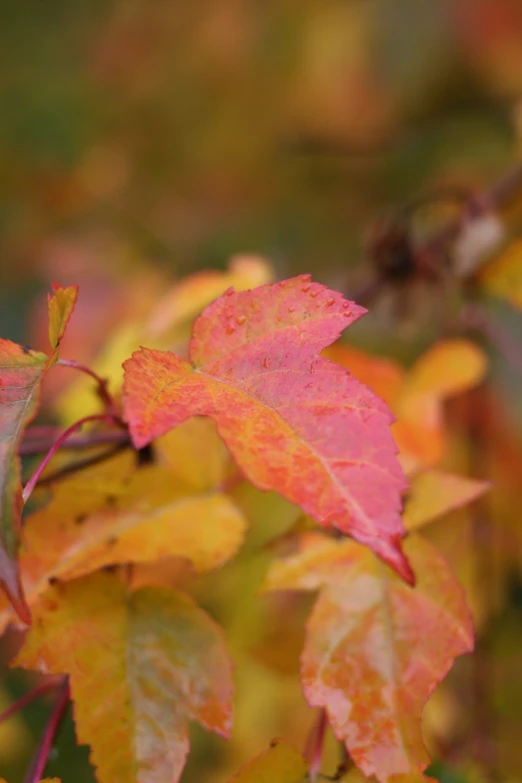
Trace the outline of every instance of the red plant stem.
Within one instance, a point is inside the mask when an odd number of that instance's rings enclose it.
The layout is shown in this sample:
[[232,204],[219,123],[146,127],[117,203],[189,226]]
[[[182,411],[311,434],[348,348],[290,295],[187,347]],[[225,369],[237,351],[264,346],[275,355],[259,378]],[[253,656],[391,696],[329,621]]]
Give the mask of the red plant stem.
[[[124,443],[129,440],[128,434],[122,430],[114,430],[116,431],[99,432],[82,435],[71,436],[62,446],[62,450],[80,450],[102,445]],[[37,437],[33,440],[26,435],[20,447],[19,452],[20,456],[28,456],[46,452],[51,448],[57,436],[57,430],[52,427],[53,433],[52,437],[46,439]]]
[[18,699],[0,714],[0,724],[8,719],[40,696],[45,694],[50,691],[56,689],[62,681],[62,677],[51,678],[38,686]]
[[317,720],[312,726],[309,734],[307,738],[304,753],[304,757],[308,763],[309,769],[309,775],[311,783],[316,783],[321,767],[324,742],[327,725],[326,711],[323,708],[319,713]]
[[73,433],[87,423],[97,421],[103,421],[110,423],[121,425],[122,423],[120,418],[109,413],[88,416],[83,418],[76,422],[64,431],[56,440],[25,486],[23,492],[23,501],[26,502],[34,489],[40,477],[52,458],[58,451],[69,437]]
[[60,359],[56,362],[58,366],[69,367],[75,369],[88,375],[95,380],[98,386],[98,395],[110,413],[116,414],[117,410],[115,402],[108,389],[108,380],[101,377],[93,370],[87,366],[77,362],[74,360]]
[[45,769],[52,746],[70,700],[69,678],[65,678],[62,683],[61,689],[38,748],[24,781],[24,783],[38,783],[41,779]]

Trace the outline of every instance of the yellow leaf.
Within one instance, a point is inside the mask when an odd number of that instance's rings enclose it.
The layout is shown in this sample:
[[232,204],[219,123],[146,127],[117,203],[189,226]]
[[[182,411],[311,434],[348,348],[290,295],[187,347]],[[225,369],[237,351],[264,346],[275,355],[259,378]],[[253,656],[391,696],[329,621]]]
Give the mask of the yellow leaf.
[[269,749],[242,767],[238,773],[230,779],[229,783],[304,783],[307,778],[307,765],[302,756],[289,744],[282,740],[274,740]]
[[420,357],[409,372],[405,385],[402,390],[401,410],[406,409],[413,399],[427,395],[436,397],[440,400],[460,394],[477,385],[483,378],[487,369],[487,357],[481,349],[470,341],[455,339],[436,342],[437,343]]
[[[51,501],[28,518],[24,530],[24,546],[20,560],[28,604],[35,601],[52,578],[71,579],[111,564],[145,563],[168,557],[181,557],[191,562],[198,573],[218,567],[236,553],[243,540],[245,525],[244,517],[230,498],[218,491],[197,494],[175,480],[166,468],[156,465],[136,466],[135,455],[128,453],[83,471],[78,475],[58,484]],[[6,602],[0,596],[0,629],[13,618]]]
[[45,672],[69,674],[78,742],[91,745],[91,760],[96,767],[98,783],[151,783],[176,782],[180,777],[189,748],[188,721],[197,721],[204,727],[226,737],[230,733],[232,709],[232,690],[231,667],[219,627],[185,594],[163,588],[143,588],[131,593],[115,573],[99,573],[49,589],[34,608],[34,622],[13,665]]
[[518,239],[510,244],[496,259],[489,263],[481,270],[479,279],[483,286],[491,293],[499,297],[506,299],[515,307],[522,308],[522,240]]
[[479,497],[491,487],[489,482],[476,480],[435,470],[430,470],[422,473],[413,480],[403,516],[405,528],[409,530],[414,530],[451,511],[466,505]]

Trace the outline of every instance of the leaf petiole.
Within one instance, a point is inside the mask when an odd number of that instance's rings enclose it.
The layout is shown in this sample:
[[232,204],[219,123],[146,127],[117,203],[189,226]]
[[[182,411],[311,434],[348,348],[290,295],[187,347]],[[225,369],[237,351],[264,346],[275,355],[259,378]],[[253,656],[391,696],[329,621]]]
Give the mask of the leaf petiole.
[[95,380],[98,386],[97,392],[101,400],[104,404],[108,412],[117,416],[117,407],[113,398],[108,389],[108,380],[100,376],[93,370],[86,365],[84,365],[73,360],[59,358],[56,365],[75,369],[88,375]]
[[117,425],[121,427],[123,423],[120,418],[107,412],[106,414],[98,414],[85,417],[79,420],[66,429],[55,441],[44,458],[35,471],[25,486],[23,492],[23,501],[26,503],[39,480],[43,472],[52,458],[59,450],[67,439],[77,430],[87,423],[96,421],[100,422],[103,421]]
[[66,710],[70,702],[70,693],[68,677],[62,679],[61,688],[59,694],[40,743],[23,783],[36,783],[40,781],[45,769],[54,740],[58,731]]
[[62,681],[62,677],[53,677],[42,683],[38,686],[18,699],[1,713],[0,714],[0,724],[4,722],[40,696],[41,696],[58,687]]

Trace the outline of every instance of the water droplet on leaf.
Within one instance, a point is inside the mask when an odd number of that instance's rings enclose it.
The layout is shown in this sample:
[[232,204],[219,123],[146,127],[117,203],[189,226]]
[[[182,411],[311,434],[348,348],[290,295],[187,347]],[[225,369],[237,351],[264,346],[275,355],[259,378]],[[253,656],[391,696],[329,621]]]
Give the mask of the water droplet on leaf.
[[318,296],[319,292],[318,290],[314,290],[310,292],[310,296],[313,298],[316,298]]
[[237,317],[236,315],[236,321],[238,325],[240,325],[244,324],[246,320],[246,316],[242,315],[238,315]]

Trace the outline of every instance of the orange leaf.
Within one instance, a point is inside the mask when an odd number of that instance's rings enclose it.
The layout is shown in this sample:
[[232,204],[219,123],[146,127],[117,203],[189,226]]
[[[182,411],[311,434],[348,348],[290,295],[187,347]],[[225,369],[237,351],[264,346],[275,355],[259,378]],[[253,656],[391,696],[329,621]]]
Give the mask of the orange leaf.
[[395,780],[397,776],[418,776],[430,761],[422,741],[420,726],[423,707],[434,688],[446,675],[455,657],[473,649],[473,632],[471,618],[462,590],[443,559],[431,544],[417,536],[408,537],[404,547],[418,577],[416,587],[412,589],[399,580],[370,554],[352,542],[320,541],[318,535],[315,543],[317,558],[312,557],[314,542],[309,539],[300,565],[299,553],[274,566],[267,578],[266,588],[308,589],[324,584],[307,625],[307,636],[301,660],[301,674],[305,695],[311,706],[325,708],[336,737],[345,743],[353,760],[367,776],[374,775],[381,781]]
[[230,779],[229,783],[304,783],[307,779],[307,765],[302,756],[289,744],[282,740],[274,740],[271,744],[270,748],[242,767],[237,774]]
[[162,588],[142,588],[130,593],[115,573],[99,573],[49,589],[34,609],[34,622],[13,665],[45,672],[69,674],[78,742],[91,745],[91,759],[96,768],[98,783],[151,783],[176,782],[180,777],[189,748],[188,722],[192,720],[226,737],[230,733],[232,709],[231,667],[219,627],[186,594]]
[[407,373],[396,363],[388,359],[368,355],[342,344],[338,344],[328,349],[325,354],[345,367],[389,404],[397,419],[391,431],[399,448],[402,467],[410,472],[436,464],[443,455],[445,443],[442,402],[449,397],[460,394],[480,383],[487,369],[486,355],[474,344],[465,340],[449,340],[441,341],[424,353]]
[[406,530],[414,530],[451,511],[462,507],[475,500],[486,492],[492,486],[489,482],[472,479],[435,470],[428,470],[419,475],[412,483],[403,517]]
[[[33,604],[47,587],[50,578],[71,579],[93,571],[105,565],[151,562],[166,557],[181,557],[191,562],[197,572],[207,571],[220,566],[236,552],[243,541],[245,522],[242,514],[227,496],[217,491],[196,494],[174,480],[169,471],[160,466],[152,465],[136,468],[134,455],[129,453],[84,470],[79,474],[58,484],[51,502],[28,517],[24,530],[24,547],[19,558],[28,603]],[[0,612],[0,629],[11,619],[9,611]]]
[[9,341],[0,339],[0,580],[21,619],[30,623],[30,616],[21,587],[17,559],[20,536],[20,522],[23,505],[20,462],[18,451],[25,427],[29,424],[36,414],[39,405],[40,385],[45,374],[58,357],[58,346],[75,303],[77,294],[77,287],[61,288],[55,285],[53,295],[49,297],[49,330],[52,352],[50,356],[30,350]]
[[384,403],[341,368],[318,354],[339,336],[342,330],[363,314],[364,310],[304,276],[236,294],[232,289],[208,307],[194,324],[190,345],[191,363],[171,353],[143,348],[125,363],[124,408],[135,445],[141,447],[196,414],[214,417],[220,434],[246,477],[260,489],[277,491],[325,526],[333,525],[367,545],[409,581],[413,576],[399,546],[404,533],[400,516],[400,495],[406,484],[395,455],[396,449],[389,431],[390,414]]

